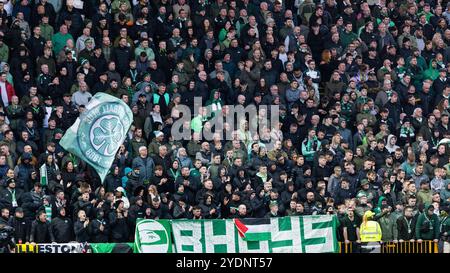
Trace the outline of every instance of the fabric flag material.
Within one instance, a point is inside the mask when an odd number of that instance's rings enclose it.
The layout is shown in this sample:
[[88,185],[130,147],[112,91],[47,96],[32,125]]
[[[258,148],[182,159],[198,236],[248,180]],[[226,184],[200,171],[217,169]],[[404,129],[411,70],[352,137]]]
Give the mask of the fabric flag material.
[[115,156],[120,146],[124,141],[126,137],[133,120],[133,115],[131,109],[122,100],[104,93],[100,92],[93,96],[85,110],[71,127],[66,132],[60,142],[61,146],[66,150],[74,154],[92,166],[98,172],[102,182],[109,171]]
[[171,223],[167,220],[161,220],[157,221],[148,219],[137,219],[136,225],[135,238],[134,253],[172,253],[171,227]]
[[47,170],[45,162],[40,168],[40,182],[41,186],[47,186],[48,183],[47,178]]
[[138,219],[135,234],[135,253],[142,253],[271,253],[334,253],[340,251],[336,236],[337,220],[336,215],[314,215],[312,216],[299,216],[277,217],[262,219],[228,219],[194,220],[181,219],[167,220],[158,220]]
[[438,146],[442,144],[446,144],[450,143],[450,139],[448,138],[444,138],[442,139],[438,142]]
[[270,219],[266,218],[261,219],[253,218],[248,219],[234,219],[234,222],[239,235],[243,240],[248,241],[262,241],[271,240],[271,232]]
[[133,253],[133,248],[134,244],[132,243],[90,243],[89,246],[93,254],[94,253]]

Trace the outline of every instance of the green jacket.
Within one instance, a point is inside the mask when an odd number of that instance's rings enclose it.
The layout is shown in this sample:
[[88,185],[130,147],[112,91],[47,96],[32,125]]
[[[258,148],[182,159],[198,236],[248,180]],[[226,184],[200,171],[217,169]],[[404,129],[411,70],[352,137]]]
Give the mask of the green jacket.
[[195,132],[201,133],[200,132],[202,131],[203,127],[203,122],[207,120],[206,119],[200,116],[195,116],[191,121],[191,129]]
[[[440,223],[437,215],[433,214],[431,218],[427,216],[426,215],[427,211],[419,215],[416,225],[416,239],[429,240],[438,239],[439,237],[439,233]],[[422,229],[427,222],[429,226],[429,227],[427,231],[423,230]]]
[[163,144],[157,141],[155,140],[157,139],[153,139],[149,145],[148,148],[148,153],[150,156],[154,156],[158,154],[159,151],[159,147]]
[[381,217],[377,220],[380,225],[382,232],[382,241],[391,241],[398,237],[398,231],[395,216],[389,213],[389,214],[380,215]]
[[53,48],[53,52],[55,55],[59,54],[59,53],[66,45],[67,40],[71,39],[72,40],[74,41],[74,39],[70,33],[68,33],[64,35],[59,32],[54,35],[53,34],[52,40]]
[[357,39],[358,39],[358,35],[356,33],[352,32],[348,33],[345,31],[343,31],[340,36],[341,38],[341,42],[344,48],[345,48],[352,42]]
[[47,24],[42,24],[42,22],[39,26],[41,29],[41,35],[46,41],[48,40],[52,40],[52,38],[54,34],[54,29],[51,25]]
[[422,189],[417,192],[417,203],[420,204],[424,204],[425,206],[426,207],[430,205],[431,205],[432,201],[432,191],[430,190],[422,190]]
[[3,44],[0,48],[0,62],[8,62],[9,56],[9,49],[7,45],[5,44]]
[[434,59],[430,60],[430,61],[428,69],[425,70],[423,74],[424,75],[424,79],[429,79],[433,80],[433,81],[439,77],[439,70],[436,68],[438,67],[434,68],[433,69],[432,62],[435,61]]
[[147,146],[147,144],[146,140],[142,138],[140,141],[137,141],[134,137],[131,141],[132,149],[132,153],[133,157],[135,157],[139,155],[139,148],[142,146]]

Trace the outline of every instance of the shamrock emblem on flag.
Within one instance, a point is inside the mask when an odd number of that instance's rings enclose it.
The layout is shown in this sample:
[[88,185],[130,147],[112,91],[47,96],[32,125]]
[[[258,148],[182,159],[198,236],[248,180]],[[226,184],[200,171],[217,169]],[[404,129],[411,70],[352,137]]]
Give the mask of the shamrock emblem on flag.
[[105,155],[110,155],[115,153],[122,137],[122,125],[120,121],[119,121],[117,117],[112,117],[110,118],[103,118],[97,126],[93,131],[93,143],[97,149],[98,152]]

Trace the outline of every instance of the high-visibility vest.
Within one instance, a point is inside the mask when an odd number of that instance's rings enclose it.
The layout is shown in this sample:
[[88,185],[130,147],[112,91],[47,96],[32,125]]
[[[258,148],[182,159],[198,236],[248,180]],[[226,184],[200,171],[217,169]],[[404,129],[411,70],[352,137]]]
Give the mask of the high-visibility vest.
[[360,238],[361,242],[377,242],[381,241],[382,236],[382,232],[379,223],[375,221],[367,221],[367,222],[364,226],[364,222],[360,227]]

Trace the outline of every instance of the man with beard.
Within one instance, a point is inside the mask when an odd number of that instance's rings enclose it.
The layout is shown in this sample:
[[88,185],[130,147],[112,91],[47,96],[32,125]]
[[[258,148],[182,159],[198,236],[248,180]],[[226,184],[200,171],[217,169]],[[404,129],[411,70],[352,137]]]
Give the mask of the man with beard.
[[413,208],[408,206],[404,209],[403,215],[397,219],[397,227],[398,231],[397,236],[398,237],[394,238],[399,240],[399,242],[408,241],[414,242],[415,234],[416,222],[417,218],[413,216]]

